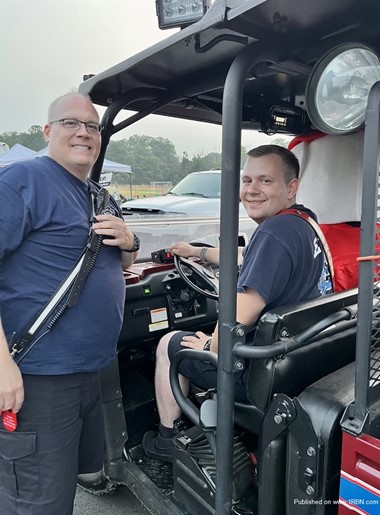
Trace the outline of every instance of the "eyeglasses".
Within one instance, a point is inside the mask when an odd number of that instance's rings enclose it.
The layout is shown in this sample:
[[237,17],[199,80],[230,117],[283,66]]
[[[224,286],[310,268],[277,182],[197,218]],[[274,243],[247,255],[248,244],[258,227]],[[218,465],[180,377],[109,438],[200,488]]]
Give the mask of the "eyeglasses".
[[57,123],[62,124],[65,129],[71,131],[78,131],[82,123],[84,125],[88,133],[99,133],[103,130],[103,126],[101,124],[94,122],[85,122],[75,119],[61,119],[57,120],[49,121],[49,124]]

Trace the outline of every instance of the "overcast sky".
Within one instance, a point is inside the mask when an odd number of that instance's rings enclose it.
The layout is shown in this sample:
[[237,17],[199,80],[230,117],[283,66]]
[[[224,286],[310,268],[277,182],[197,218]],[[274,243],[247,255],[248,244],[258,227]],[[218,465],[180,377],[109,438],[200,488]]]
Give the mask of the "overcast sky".
[[[158,27],[154,0],[0,0],[0,133],[11,131],[26,131],[33,125],[44,125],[47,109],[52,100],[79,85],[84,74],[100,72],[170,35],[178,29],[162,31]],[[127,138],[133,134],[146,134],[154,137],[161,136],[169,139],[175,144],[179,156],[184,150],[191,156],[197,153],[220,152],[221,132],[219,127],[207,124],[151,116],[146,119],[119,133],[118,138]],[[243,135],[243,144],[249,147],[268,141],[268,137],[253,135]]]

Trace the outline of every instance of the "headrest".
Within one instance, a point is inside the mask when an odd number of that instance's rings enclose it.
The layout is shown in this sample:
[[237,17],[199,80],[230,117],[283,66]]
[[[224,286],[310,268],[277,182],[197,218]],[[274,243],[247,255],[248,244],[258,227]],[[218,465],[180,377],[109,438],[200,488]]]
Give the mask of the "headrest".
[[300,186],[297,196],[297,202],[305,205],[317,214],[319,223],[325,224],[338,223],[350,221],[361,221],[361,203],[363,164],[363,142],[364,131],[338,136],[325,135],[319,132],[314,132],[305,136],[298,136],[289,143],[288,147],[298,157],[300,164]]

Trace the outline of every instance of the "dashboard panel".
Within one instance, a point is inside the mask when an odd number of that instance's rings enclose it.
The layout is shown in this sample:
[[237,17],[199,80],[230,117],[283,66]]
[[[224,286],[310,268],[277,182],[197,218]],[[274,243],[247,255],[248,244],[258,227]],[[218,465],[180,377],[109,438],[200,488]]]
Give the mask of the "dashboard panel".
[[159,338],[169,331],[176,330],[212,330],[217,320],[218,314],[218,303],[191,289],[178,274],[173,264],[160,264],[150,262],[132,265],[125,273],[126,287],[126,296],[124,318],[117,348],[133,347],[145,341]]

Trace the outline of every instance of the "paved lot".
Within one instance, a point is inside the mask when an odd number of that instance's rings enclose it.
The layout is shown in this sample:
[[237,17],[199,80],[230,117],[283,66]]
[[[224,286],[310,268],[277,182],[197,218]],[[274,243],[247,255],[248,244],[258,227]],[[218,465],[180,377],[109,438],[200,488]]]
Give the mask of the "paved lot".
[[113,495],[100,496],[100,497],[92,495],[78,488],[75,500],[73,515],[149,515],[149,512],[145,509],[131,492],[125,487],[120,487]]

